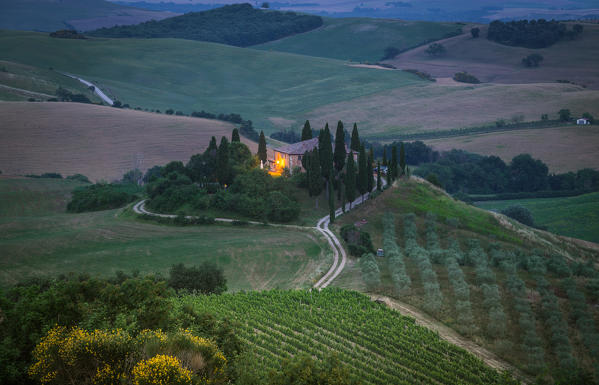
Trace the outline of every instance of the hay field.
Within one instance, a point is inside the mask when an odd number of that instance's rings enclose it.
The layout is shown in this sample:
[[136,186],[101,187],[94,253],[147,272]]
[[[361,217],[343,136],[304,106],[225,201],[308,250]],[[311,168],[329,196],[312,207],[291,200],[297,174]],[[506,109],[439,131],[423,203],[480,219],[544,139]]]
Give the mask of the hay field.
[[[219,138],[224,135],[230,138],[233,125],[221,121],[166,115],[86,104],[68,103],[56,103],[0,102],[0,115],[3,121],[0,130],[0,170],[5,174],[37,174],[45,172],[60,172],[63,176],[79,173],[86,175],[92,180],[109,180],[118,179],[127,171],[136,167],[145,170],[155,165],[162,165],[174,160],[187,161],[191,155],[201,152],[207,147],[211,136]],[[244,139],[254,153],[258,145]]]
[[[574,41],[563,40],[549,47],[540,49],[532,49],[502,45],[486,39],[487,27],[481,26],[481,38],[473,39],[469,33],[441,41],[447,50],[447,54],[439,58],[432,58],[425,53],[427,45],[404,53],[387,62],[403,69],[414,68],[429,73],[435,77],[451,77],[457,72],[466,71],[474,75],[483,82],[506,83],[506,84],[552,82],[558,80],[566,80],[595,89],[599,89],[599,67],[597,63],[599,56],[599,24],[583,23],[584,27],[583,35]],[[521,59],[532,53],[541,54],[544,58],[538,68],[526,68],[521,63]]]
[[497,155],[507,163],[515,156],[524,153],[529,153],[535,158],[540,159],[548,165],[550,172],[559,173],[587,168],[599,169],[599,129],[598,125],[584,126],[569,125],[563,127],[523,130],[430,140],[423,141],[438,151],[445,151],[453,149],[460,149],[475,153],[486,155]]
[[20,178],[0,176],[0,281],[0,287],[13,284],[30,277],[39,276],[52,277],[70,272],[112,277],[119,270],[130,272],[137,270],[142,274],[157,273],[167,275],[172,264],[198,265],[205,261],[213,261],[223,268],[229,290],[260,290],[277,288],[289,289],[310,287],[332,263],[329,246],[315,231],[299,231],[292,229],[251,226],[246,227],[223,225],[176,227],[137,220],[131,213],[114,210],[68,215],[65,210],[72,189],[81,184],[65,180]]
[[[374,138],[380,136],[392,141],[395,134],[442,130],[494,124],[499,118],[508,121],[515,116],[523,116],[525,120],[540,120],[541,114],[548,114],[551,120],[557,118],[559,109],[570,108],[574,117],[587,111],[595,116],[599,116],[599,91],[586,89],[572,84],[545,83],[535,84],[493,84],[467,85],[462,83],[452,84],[435,83],[427,82],[395,89],[348,101],[326,105],[308,112],[306,116],[315,128],[327,122],[334,122],[340,119],[346,122],[357,122],[362,135]],[[396,72],[371,69],[380,72]]]

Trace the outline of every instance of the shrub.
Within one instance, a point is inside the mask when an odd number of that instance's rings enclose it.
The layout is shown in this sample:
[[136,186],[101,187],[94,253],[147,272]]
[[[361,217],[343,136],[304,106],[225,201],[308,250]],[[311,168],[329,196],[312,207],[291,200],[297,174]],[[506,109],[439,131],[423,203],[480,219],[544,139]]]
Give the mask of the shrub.
[[380,286],[381,282],[380,277],[380,271],[377,263],[373,254],[371,253],[366,253],[360,260],[360,266],[362,273],[362,277],[367,286],[368,290],[372,290]]
[[91,183],[91,181],[85,176],[81,174],[73,174],[75,175],[67,176],[66,179],[69,180],[74,180],[86,183]]
[[466,72],[459,72],[455,74],[454,75],[453,79],[458,82],[468,83],[472,84],[476,84],[480,83],[480,80],[473,75]]
[[67,212],[77,213],[91,211],[96,211],[112,209],[121,207],[137,199],[141,189],[135,185],[111,184],[99,183],[93,185],[81,187],[74,190],[72,194],[72,198],[67,207]]
[[522,206],[518,205],[512,205],[501,211],[501,213],[511,218],[516,220],[521,223],[530,226],[534,226],[534,220],[531,212],[526,208]]
[[426,53],[431,56],[436,57],[443,55],[446,53],[446,49],[442,44],[438,43],[432,43],[425,51]]
[[531,54],[522,59],[522,63],[527,67],[538,67],[540,63],[544,59],[542,55],[535,53],[536,54]]
[[177,264],[172,266],[169,273],[168,285],[176,290],[183,289],[204,294],[219,294],[227,290],[226,281],[222,268],[217,267],[213,262],[205,262],[198,267],[186,267],[182,264]]
[[140,361],[133,369],[133,385],[186,385],[192,383],[191,378],[192,373],[190,370],[183,368],[177,358],[165,355],[158,355],[148,360]]
[[382,56],[381,61],[392,59],[398,55],[401,51],[397,48],[392,46],[389,46],[385,48],[383,58]]

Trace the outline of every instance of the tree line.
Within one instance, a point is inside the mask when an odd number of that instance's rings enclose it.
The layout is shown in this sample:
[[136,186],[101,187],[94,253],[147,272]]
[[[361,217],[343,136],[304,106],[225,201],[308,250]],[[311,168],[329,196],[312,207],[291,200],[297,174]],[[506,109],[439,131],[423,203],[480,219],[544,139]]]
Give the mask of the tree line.
[[300,14],[293,12],[268,11],[255,9],[249,4],[233,4],[202,12],[192,12],[182,15],[157,21],[153,20],[135,25],[119,26],[108,28],[102,28],[88,33],[88,35],[117,38],[179,38],[193,40],[206,41],[243,47],[259,44],[278,39],[291,35],[306,32],[319,27],[324,23],[320,16]]
[[579,24],[575,24],[570,31],[565,24],[554,20],[548,21],[544,19],[532,20],[523,20],[504,22],[496,20],[489,24],[487,38],[498,43],[511,46],[519,46],[529,48],[543,48],[551,46],[563,38],[575,39],[583,32],[583,26]]

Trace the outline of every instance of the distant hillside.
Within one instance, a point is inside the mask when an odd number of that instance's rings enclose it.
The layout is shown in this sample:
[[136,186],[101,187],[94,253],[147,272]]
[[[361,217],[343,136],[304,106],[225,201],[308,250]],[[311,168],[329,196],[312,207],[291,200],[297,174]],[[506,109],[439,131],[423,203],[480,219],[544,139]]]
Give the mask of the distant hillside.
[[366,18],[325,18],[323,27],[309,32],[288,37],[257,46],[258,49],[273,50],[315,56],[326,57],[344,60],[377,62],[383,58],[386,47],[395,47],[398,52],[417,46],[426,42],[437,40],[460,33],[463,25],[456,23],[440,23]]
[[193,12],[160,21],[148,22],[133,26],[122,26],[100,29],[91,33],[92,36],[138,38],[178,38],[213,42],[244,47],[282,38],[291,35],[308,31],[323,25],[320,16],[301,15],[291,12],[268,11],[255,9],[249,4],[236,4],[202,12]]
[[63,29],[89,30],[117,25],[134,24],[150,20],[157,20],[176,15],[170,12],[158,12],[119,5],[102,0],[63,0],[59,1],[45,0],[0,0],[0,29],[48,31]]

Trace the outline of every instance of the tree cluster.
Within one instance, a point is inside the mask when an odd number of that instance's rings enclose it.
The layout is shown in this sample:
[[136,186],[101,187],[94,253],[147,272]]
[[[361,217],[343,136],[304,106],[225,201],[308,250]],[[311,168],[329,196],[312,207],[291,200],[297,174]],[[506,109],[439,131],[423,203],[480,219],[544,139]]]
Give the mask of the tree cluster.
[[524,20],[505,22],[498,20],[491,22],[489,26],[487,38],[498,43],[511,46],[517,46],[529,48],[542,48],[549,47],[565,37],[573,39],[580,35],[583,30],[582,25],[576,24],[572,30],[567,30],[566,24],[553,20],[549,21],[542,19],[537,20]]
[[522,61],[523,65],[530,68],[531,67],[538,67],[540,63],[544,59],[542,55],[535,53],[529,55],[522,59]]
[[83,35],[74,30],[58,30],[54,32],[52,32],[48,35],[53,38],[75,39],[85,39],[87,38]]
[[81,94],[75,94],[65,88],[59,87],[56,92],[56,97],[57,95],[58,100],[65,102],[87,103],[90,104],[92,103],[90,99],[85,95]]
[[76,188],[72,193],[71,199],[67,205],[67,211],[73,213],[77,213],[93,211],[107,210],[121,207],[140,198],[142,190],[137,184],[125,183],[98,183],[92,185]]
[[268,11],[255,9],[249,4],[233,4],[202,12],[191,12],[183,15],[156,21],[149,21],[141,24],[98,29],[89,33],[90,35],[117,38],[179,38],[193,40],[207,41],[243,47],[259,44],[278,39],[291,35],[306,32],[319,27],[323,24],[322,17],[291,12]]
[[454,74],[453,79],[458,82],[473,84],[479,84],[480,80],[473,75],[466,72],[459,72]]
[[434,43],[429,45],[425,52],[426,53],[430,56],[434,57],[438,57],[444,55],[446,52],[446,48],[440,43]]
[[436,175],[442,186],[450,193],[456,193],[460,191],[470,194],[487,194],[556,191],[589,191],[599,189],[599,171],[588,169],[582,169],[575,173],[571,172],[560,174],[549,174],[547,166],[541,161],[533,158],[528,154],[516,155],[508,165],[497,156],[483,156],[459,150],[451,150],[442,154],[437,162],[421,164],[416,172],[417,175],[424,177],[432,173]]
[[404,257],[399,246],[397,245],[396,238],[395,218],[392,213],[387,212],[383,217],[383,248],[389,271],[396,291],[399,295],[406,294],[409,290],[411,286],[411,279],[407,273],[404,261]]

